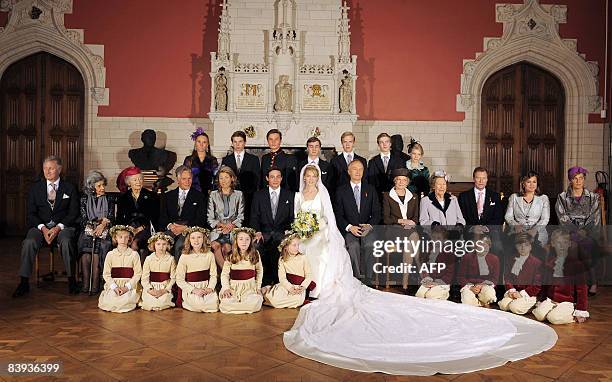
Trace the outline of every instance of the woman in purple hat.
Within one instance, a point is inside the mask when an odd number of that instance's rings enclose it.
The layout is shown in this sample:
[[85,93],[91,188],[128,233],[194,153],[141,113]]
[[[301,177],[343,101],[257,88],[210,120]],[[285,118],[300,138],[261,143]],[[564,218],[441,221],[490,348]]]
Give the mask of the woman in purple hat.
[[579,166],[574,166],[568,170],[568,177],[570,184],[567,190],[558,196],[555,208],[560,226],[568,226],[577,230],[577,235],[572,235],[575,242],[583,249],[583,253],[590,254],[584,261],[588,263],[590,283],[589,294],[594,296],[597,291],[596,256],[592,256],[597,243],[591,238],[595,238],[598,231],[593,229],[601,225],[601,206],[599,202],[599,195],[586,189],[584,184],[588,170]]

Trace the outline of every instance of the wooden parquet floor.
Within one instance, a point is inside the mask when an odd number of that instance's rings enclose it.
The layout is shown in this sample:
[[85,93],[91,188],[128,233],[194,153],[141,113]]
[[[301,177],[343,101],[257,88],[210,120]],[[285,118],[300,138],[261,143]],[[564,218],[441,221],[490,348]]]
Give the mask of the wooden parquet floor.
[[[415,381],[420,380],[470,382],[475,381],[612,381],[612,291],[612,287],[601,287],[598,295],[591,299],[589,308],[592,318],[585,324],[576,324],[554,327],[560,337],[557,345],[546,353],[490,370],[462,375],[438,375],[430,377],[402,377],[354,372],[325,365],[299,357],[284,349],[281,334],[292,326],[298,310],[277,310],[265,307],[261,312],[249,315],[198,314],[179,309],[156,312],[136,311],[124,314],[107,313],[97,309],[97,298],[84,295],[68,296],[66,282],[44,283],[37,289],[32,279],[30,296],[12,300],[11,295],[18,282],[16,274],[18,267],[20,239],[1,239],[0,244],[0,361],[41,362],[63,361],[63,375],[57,380],[98,381],[229,381]],[[0,375],[0,381],[55,380],[51,377],[9,377]],[[47,269],[46,261],[42,260],[41,269]]]

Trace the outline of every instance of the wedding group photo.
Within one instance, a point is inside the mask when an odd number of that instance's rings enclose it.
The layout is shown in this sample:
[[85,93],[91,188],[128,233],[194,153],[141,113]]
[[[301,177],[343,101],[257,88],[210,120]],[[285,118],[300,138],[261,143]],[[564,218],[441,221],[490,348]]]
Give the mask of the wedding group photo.
[[188,0],[170,3],[159,0],[2,0],[0,12],[0,380],[154,381],[602,381],[612,378],[612,232],[609,225],[612,157],[610,0],[407,1],[393,0]]

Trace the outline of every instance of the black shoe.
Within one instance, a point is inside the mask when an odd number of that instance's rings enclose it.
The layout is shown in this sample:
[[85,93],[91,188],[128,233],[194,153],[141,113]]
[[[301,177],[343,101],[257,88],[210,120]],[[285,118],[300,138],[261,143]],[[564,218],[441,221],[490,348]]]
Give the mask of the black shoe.
[[20,283],[14,292],[12,296],[14,298],[18,298],[29,293],[30,291],[29,283]]

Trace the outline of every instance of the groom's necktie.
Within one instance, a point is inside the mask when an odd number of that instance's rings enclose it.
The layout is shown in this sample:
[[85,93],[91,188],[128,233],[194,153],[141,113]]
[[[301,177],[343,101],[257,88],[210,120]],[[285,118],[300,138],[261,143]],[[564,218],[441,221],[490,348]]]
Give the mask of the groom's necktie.
[[278,196],[276,191],[272,191],[271,194],[271,201],[272,215],[273,219],[275,219],[277,211],[278,203]]
[[359,185],[355,185],[354,188],[354,196],[357,207],[358,213],[360,213],[360,189]]

